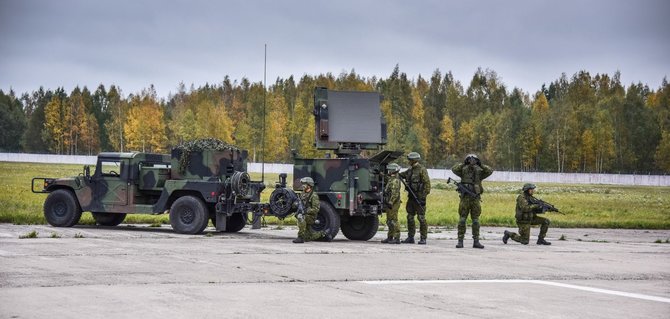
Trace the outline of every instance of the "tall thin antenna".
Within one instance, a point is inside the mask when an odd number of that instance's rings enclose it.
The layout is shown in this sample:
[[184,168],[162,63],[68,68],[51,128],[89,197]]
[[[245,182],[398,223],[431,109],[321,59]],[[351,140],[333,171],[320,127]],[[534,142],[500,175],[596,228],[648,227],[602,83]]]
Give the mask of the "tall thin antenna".
[[266,77],[267,55],[267,43],[264,46],[264,71],[263,86],[264,90],[263,97],[263,114],[262,137],[261,141],[262,147],[261,155],[262,159],[262,182],[264,182],[264,171],[265,149],[265,130],[266,122],[265,124],[266,118],[266,96],[267,92]]

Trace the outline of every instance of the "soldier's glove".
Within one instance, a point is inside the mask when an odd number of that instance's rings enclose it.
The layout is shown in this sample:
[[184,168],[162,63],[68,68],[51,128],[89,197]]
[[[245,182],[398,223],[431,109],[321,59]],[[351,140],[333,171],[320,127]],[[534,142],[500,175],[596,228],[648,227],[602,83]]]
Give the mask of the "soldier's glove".
[[426,200],[422,200],[418,199],[417,201],[420,206],[426,206]]

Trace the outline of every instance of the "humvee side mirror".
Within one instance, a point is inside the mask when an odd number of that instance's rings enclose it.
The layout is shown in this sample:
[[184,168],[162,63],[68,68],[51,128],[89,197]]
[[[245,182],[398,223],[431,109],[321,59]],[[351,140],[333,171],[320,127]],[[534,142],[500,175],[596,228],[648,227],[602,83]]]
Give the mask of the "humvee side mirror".
[[85,165],[84,168],[84,175],[87,181],[90,181],[91,178],[90,173],[90,167],[89,165]]

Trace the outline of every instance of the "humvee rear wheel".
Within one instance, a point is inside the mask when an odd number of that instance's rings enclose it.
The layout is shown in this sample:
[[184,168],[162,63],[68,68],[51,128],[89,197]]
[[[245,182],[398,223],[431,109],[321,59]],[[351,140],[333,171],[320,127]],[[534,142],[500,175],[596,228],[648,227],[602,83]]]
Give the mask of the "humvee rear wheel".
[[372,238],[376,233],[378,229],[379,225],[379,220],[377,215],[372,215],[368,216],[351,216],[346,220],[342,222],[341,227],[342,232],[348,239],[353,240],[359,240],[366,241]]
[[226,224],[225,232],[237,232],[241,230],[245,227],[248,214],[249,213],[240,213],[236,214],[233,214],[227,219]]
[[116,226],[123,222],[126,216],[126,213],[99,213],[93,212],[92,215],[97,224],[103,226]]
[[200,234],[206,227],[209,220],[209,214],[206,206],[201,199],[193,196],[188,195],[179,198],[173,203],[170,209],[170,222],[174,230],[179,233],[188,234]]
[[56,227],[70,227],[78,223],[82,213],[75,196],[70,190],[60,189],[49,194],[44,204],[44,216],[49,224]]
[[328,229],[332,238],[335,238],[339,232],[340,224],[340,217],[332,206],[327,202],[322,200],[320,203],[320,209],[314,224],[312,224],[311,229],[314,231],[324,231]]

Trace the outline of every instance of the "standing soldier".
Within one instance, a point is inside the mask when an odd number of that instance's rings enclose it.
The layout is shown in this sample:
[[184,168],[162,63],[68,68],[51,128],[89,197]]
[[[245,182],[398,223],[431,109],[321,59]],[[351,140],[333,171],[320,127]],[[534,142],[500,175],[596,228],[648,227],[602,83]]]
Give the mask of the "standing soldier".
[[479,241],[479,229],[480,231],[479,217],[481,214],[480,197],[483,192],[483,188],[481,182],[492,174],[493,169],[486,165],[482,165],[480,159],[474,154],[468,154],[463,163],[459,163],[452,167],[452,172],[461,178],[461,184],[470,190],[470,194],[461,191],[460,195],[458,233],[458,242],[455,248],[463,248],[463,242],[466,230],[466,223],[469,214],[472,220],[472,224],[473,248],[478,248],[483,249],[484,247]]
[[414,236],[416,231],[415,220],[413,220],[417,214],[420,225],[420,233],[421,237],[418,244],[426,244],[427,234],[426,211],[426,200],[427,196],[430,192],[431,188],[430,180],[427,171],[419,162],[421,158],[418,152],[410,152],[407,157],[411,167],[398,175],[406,182],[406,189],[409,193],[406,207],[407,215],[408,237],[401,242],[406,243],[414,243]]
[[538,245],[550,245],[552,244],[544,239],[548,230],[550,220],[536,215],[543,212],[541,205],[537,204],[538,200],[533,197],[534,192],[536,185],[528,183],[522,186],[523,193],[517,197],[516,206],[516,212],[515,216],[517,225],[519,229],[519,234],[505,230],[504,232],[503,241],[506,245],[509,238],[526,246],[529,242],[531,225],[540,225],[540,231],[537,242]]
[[312,231],[312,226],[315,222],[320,208],[320,202],[318,196],[313,194],[314,180],[310,177],[304,177],[300,180],[302,187],[303,193],[299,196],[303,207],[303,211],[299,211],[296,213],[297,223],[299,228],[298,237],[292,241],[295,243],[303,243],[306,241],[310,241],[317,240],[322,238],[326,241],[331,241],[332,239],[329,229],[316,232]]
[[388,230],[387,238],[381,241],[383,243],[400,244],[400,229],[398,219],[398,211],[401,203],[400,196],[400,185],[401,183],[398,177],[398,172],[400,168],[399,164],[392,163],[387,166],[388,179],[386,186],[384,189],[383,200],[384,198],[384,208],[386,215]]

